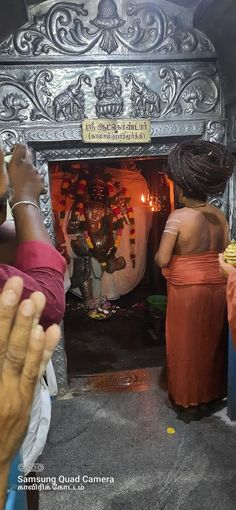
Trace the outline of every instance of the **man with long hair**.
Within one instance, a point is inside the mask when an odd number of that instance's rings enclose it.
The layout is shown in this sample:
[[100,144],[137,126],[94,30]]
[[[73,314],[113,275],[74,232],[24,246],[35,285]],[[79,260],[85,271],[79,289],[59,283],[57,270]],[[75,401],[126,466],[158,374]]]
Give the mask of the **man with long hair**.
[[163,268],[163,273],[167,280],[168,290],[168,298],[166,326],[167,360],[169,396],[174,403],[185,408],[205,404],[224,397],[226,393],[226,362],[227,344],[224,332],[226,305],[226,283],[219,271],[218,254],[223,251],[229,242],[227,221],[221,211],[207,203],[208,196],[218,196],[224,192],[228,178],[232,175],[234,167],[234,159],[222,145],[204,141],[189,141],[178,145],[171,152],[168,159],[168,168],[169,176],[176,185],[182,208],[173,211],[168,218],[156,258],[157,264]]

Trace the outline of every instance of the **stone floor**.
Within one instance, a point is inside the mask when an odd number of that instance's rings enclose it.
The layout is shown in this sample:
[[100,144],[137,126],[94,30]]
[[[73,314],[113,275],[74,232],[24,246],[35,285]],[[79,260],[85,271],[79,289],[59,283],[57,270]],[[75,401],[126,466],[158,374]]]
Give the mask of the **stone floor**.
[[110,318],[102,321],[89,319],[81,308],[81,302],[69,292],[67,296],[67,310],[64,321],[65,333],[65,345],[67,357],[67,364],[69,379],[88,374],[102,373],[139,368],[162,366],[165,358],[164,353],[164,316],[159,313],[160,317],[156,317],[157,313],[150,313],[145,305],[146,298],[152,293],[151,289],[145,285],[141,285],[134,291],[113,303],[119,307],[116,313]]
[[[75,486],[79,490],[52,490],[40,492],[40,510],[235,510],[236,504],[236,427],[229,422],[223,409],[219,412],[196,421],[185,420],[184,415],[178,415],[169,406],[160,367],[148,369],[134,370],[75,379],[72,385],[72,393],[65,398],[54,403],[52,423],[46,448],[40,461],[44,464],[44,470],[41,476],[56,477],[56,483],[65,489],[65,485]],[[80,476],[80,482],[62,482],[57,478],[61,475],[67,477]],[[87,482],[88,477],[109,477],[106,482]]]

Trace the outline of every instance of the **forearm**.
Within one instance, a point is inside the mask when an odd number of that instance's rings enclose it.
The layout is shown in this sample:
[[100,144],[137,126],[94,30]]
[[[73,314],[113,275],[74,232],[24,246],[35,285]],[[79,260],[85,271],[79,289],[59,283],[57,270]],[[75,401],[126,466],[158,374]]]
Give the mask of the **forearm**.
[[53,322],[60,322],[63,316],[65,304],[64,281],[64,275],[66,267],[66,262],[51,244],[37,241],[22,242],[17,249],[16,264],[16,268],[23,272],[24,286],[23,294],[24,298],[28,297],[27,293],[33,292],[32,284],[35,290],[40,290],[46,295],[46,306],[43,314],[44,326],[48,326]]
[[25,241],[40,241],[45,242],[51,244],[50,238],[46,228],[44,225],[42,217],[40,212],[37,208],[32,205],[24,204],[20,204],[14,208],[13,214],[14,216],[16,231],[16,236],[18,244],[19,244]]
[[33,291],[40,291],[44,293],[46,297],[46,306],[42,316],[43,322],[43,326],[48,326],[54,322],[60,323],[64,313],[65,302],[64,281],[64,275],[66,267],[65,259],[61,256],[51,244],[34,240],[20,243],[17,248],[14,266],[0,264],[0,289],[4,284],[8,278],[14,275],[22,278],[24,282],[23,299],[28,298]]
[[0,510],[3,510],[5,506],[7,489],[8,481],[8,477],[10,468],[10,464],[8,463],[3,463],[3,465],[0,461]]
[[0,227],[0,264],[7,264],[14,265],[15,260],[15,256],[17,245],[15,227],[15,225],[13,221],[5,221]]
[[162,254],[158,251],[155,256],[155,261],[156,265],[157,265],[161,268],[167,267],[169,263],[171,257],[167,255],[166,256]]

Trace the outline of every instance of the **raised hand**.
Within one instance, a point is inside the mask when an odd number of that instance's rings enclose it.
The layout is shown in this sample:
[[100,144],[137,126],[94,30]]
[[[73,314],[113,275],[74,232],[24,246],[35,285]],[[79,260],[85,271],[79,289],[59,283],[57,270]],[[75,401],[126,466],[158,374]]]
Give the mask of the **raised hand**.
[[14,195],[11,201],[11,205],[19,201],[26,200],[32,201],[38,203],[40,195],[45,192],[43,184],[41,179],[36,169],[33,164],[31,152],[23,145],[17,144],[14,149],[10,163],[8,165],[8,173],[10,181],[10,184],[13,190]]
[[12,277],[5,284],[0,295],[0,400],[1,404],[0,409],[0,510],[4,505],[8,471],[11,460],[21,445],[27,430],[35,388],[60,338],[60,328],[56,325],[52,325],[44,332],[42,327],[38,323],[45,304],[45,296],[40,292],[34,292],[30,297],[19,304],[23,288],[23,280],[18,277]]

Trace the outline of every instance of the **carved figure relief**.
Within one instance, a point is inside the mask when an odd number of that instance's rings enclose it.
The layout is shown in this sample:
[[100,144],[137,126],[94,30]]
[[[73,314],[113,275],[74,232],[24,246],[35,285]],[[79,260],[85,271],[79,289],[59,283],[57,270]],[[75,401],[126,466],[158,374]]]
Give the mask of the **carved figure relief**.
[[83,3],[63,2],[57,2],[53,5],[43,14],[33,16],[33,21],[18,31],[6,41],[0,45],[0,55],[45,57],[53,55],[57,56],[64,55],[76,56],[85,54],[97,47],[108,54],[115,52],[119,46],[123,53],[128,51],[132,53],[141,53],[155,52],[165,54],[193,54],[214,53],[214,48],[206,36],[192,27],[183,27],[173,18],[169,16],[154,2],[130,3],[126,11],[126,18],[122,19],[119,15],[116,0],[100,0],[96,17],[84,23],[81,18],[86,18],[89,14]]
[[105,117],[110,118],[119,116],[122,114],[124,105],[123,100],[121,96],[122,92],[122,85],[121,87],[119,76],[112,74],[111,70],[107,67],[105,70],[103,77],[96,78],[96,84],[94,89],[95,95],[98,99],[96,106],[96,113],[98,117]]
[[8,130],[1,130],[1,131],[0,135],[3,148],[6,154],[7,155],[12,153],[12,149],[15,144],[18,143],[24,143],[24,141],[23,137],[20,133],[16,131],[11,129],[6,129]]
[[25,97],[21,94],[13,93],[9,93],[3,98],[2,103],[2,107],[0,107],[0,114],[1,120],[11,121],[15,119],[19,119],[19,122],[24,122],[22,121],[27,120],[27,117],[21,114],[22,110],[28,109],[29,103]]
[[125,24],[125,20],[123,20],[119,17],[116,4],[114,0],[101,0],[98,6],[98,13],[96,18],[90,22],[93,25],[99,29],[100,33],[100,48],[109,54],[116,50],[118,46],[117,40],[115,34],[118,28]]
[[66,90],[55,97],[53,101],[53,109],[56,120],[60,120],[61,117],[67,120],[82,120],[84,117],[84,110],[85,104],[84,93],[82,90],[82,86],[83,82],[91,88],[91,80],[89,76],[85,74],[81,74],[78,79],[77,83],[74,85],[69,85]]
[[190,73],[186,68],[163,67],[159,72],[159,76],[163,81],[161,89],[161,99],[164,106],[162,112],[162,116],[166,116],[172,112],[181,115],[181,114],[206,113],[214,110],[218,103],[219,97],[219,88],[217,83],[218,73],[216,66],[213,65],[203,69],[199,68]]
[[226,126],[225,121],[209,121],[207,125],[207,137],[209,141],[219,143],[224,143],[226,134]]
[[[112,72],[111,66],[107,67],[101,76],[95,78],[94,97],[92,91],[92,78],[94,71],[93,66],[81,70],[76,81],[74,69],[70,80],[68,72],[66,81],[59,79],[58,68],[38,71],[31,67],[22,74],[21,68],[13,75],[10,70],[0,75],[0,85],[1,89],[0,102],[0,122],[25,123],[37,122],[43,119],[55,124],[55,122],[80,122],[86,115],[93,115],[94,108],[98,117],[116,118],[123,115],[125,104],[123,97],[122,81],[123,65],[116,74]],[[130,93],[131,108],[130,115],[134,117],[148,117],[154,119],[171,118],[175,117],[187,118],[208,113],[220,113],[219,95],[219,77],[217,69],[213,64],[195,66],[178,64],[165,67],[155,66],[150,70],[149,64],[143,64],[141,78],[129,71],[132,66],[127,66],[123,76],[123,82],[127,88],[126,101]],[[91,92],[87,96],[87,105],[85,94],[86,89]],[[150,84],[155,83],[156,91]]]
[[217,70],[215,66],[202,69],[201,67],[191,73],[185,68],[177,68],[167,67],[159,69],[157,80],[157,86],[160,82],[160,94],[148,87],[146,83],[138,80],[133,73],[126,73],[124,79],[126,86],[132,85],[130,98],[131,102],[131,115],[135,117],[165,117],[170,114],[175,114],[179,116],[188,116],[197,113],[207,113],[212,111],[217,107],[219,99],[218,76]]
[[21,80],[10,75],[0,75],[0,86],[16,89],[17,92],[7,94],[4,96],[0,105],[0,121],[6,122],[13,121],[17,121],[21,123],[29,119],[28,117],[22,114],[22,110],[30,109],[30,121],[37,121],[41,119],[45,119],[51,121],[59,121],[62,119],[73,121],[78,120],[82,120],[84,116],[85,104],[84,93],[82,89],[83,84],[89,87],[92,86],[90,77],[86,74],[82,73],[78,78],[77,82],[66,87],[64,91],[60,93],[53,99],[51,90],[48,85],[53,82],[54,76],[52,71],[42,70],[38,72],[32,71],[26,72]]
[[147,87],[147,85],[143,82],[138,81],[135,77],[133,73],[127,73],[124,78],[126,86],[130,83],[132,84],[131,96],[130,97],[132,104],[132,116],[137,117],[159,117],[161,110],[161,100],[159,94]]

